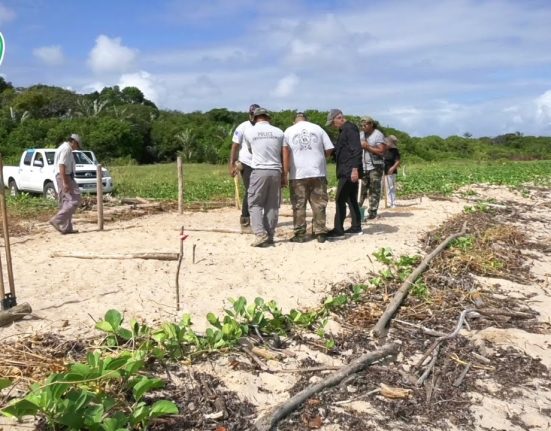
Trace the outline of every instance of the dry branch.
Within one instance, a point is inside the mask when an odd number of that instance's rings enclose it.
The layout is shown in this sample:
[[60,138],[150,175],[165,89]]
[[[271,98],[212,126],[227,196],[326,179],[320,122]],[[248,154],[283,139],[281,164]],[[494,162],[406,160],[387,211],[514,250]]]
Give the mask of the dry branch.
[[127,259],[160,260],[167,261],[176,261],[179,257],[178,253],[147,252],[141,253],[103,254],[88,252],[54,252],[49,256],[54,257],[67,257],[83,259],[116,259],[120,260]]
[[220,228],[186,228],[187,231],[206,232],[222,233],[243,234],[249,234],[249,232],[241,232],[240,230],[236,230]]
[[466,309],[461,313],[456,326],[454,330],[450,333],[435,340],[433,343],[420,359],[415,367],[415,368],[419,368],[423,364],[425,360],[432,352],[435,349],[439,346],[441,342],[455,337],[458,335],[464,323],[466,318],[470,315],[477,316],[478,314],[477,312],[471,309]]
[[452,240],[465,234],[466,230],[466,222],[459,233],[450,235],[435,248],[431,253],[427,255],[414,271],[410,274],[396,293],[384,312],[379,319],[372,332],[374,336],[381,337],[386,332],[386,328],[390,321],[397,311],[407,296],[411,287],[419,276],[426,268],[432,259],[438,255]]
[[6,311],[0,311],[0,327],[5,326],[16,321],[23,319],[24,317],[32,312],[31,306],[27,303],[22,303],[24,304],[17,305],[13,307]]
[[397,343],[390,343],[385,345],[379,350],[365,354],[360,357],[330,376],[326,379],[303,390],[275,409],[271,415],[261,417],[255,424],[257,431],[267,431],[273,429],[278,422],[298,407],[303,402],[314,394],[328,387],[333,386],[341,382],[344,378],[365,368],[374,362],[390,355],[394,355],[398,352],[399,346]]

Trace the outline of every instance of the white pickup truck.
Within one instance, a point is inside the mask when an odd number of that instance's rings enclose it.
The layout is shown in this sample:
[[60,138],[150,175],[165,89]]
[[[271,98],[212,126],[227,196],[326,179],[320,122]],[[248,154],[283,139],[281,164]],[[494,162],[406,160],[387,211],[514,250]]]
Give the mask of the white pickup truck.
[[[46,198],[57,198],[57,185],[55,180],[54,169],[55,149],[28,149],[23,152],[21,157],[19,166],[5,166],[2,171],[4,182],[9,189],[12,196],[18,195],[21,192],[26,192],[43,194]],[[86,154],[81,151],[73,151],[76,164],[75,169],[75,180],[80,188],[81,193],[96,193],[96,181],[97,169],[96,165]],[[102,175],[103,193],[111,193],[113,189],[113,181],[108,170],[102,167]]]

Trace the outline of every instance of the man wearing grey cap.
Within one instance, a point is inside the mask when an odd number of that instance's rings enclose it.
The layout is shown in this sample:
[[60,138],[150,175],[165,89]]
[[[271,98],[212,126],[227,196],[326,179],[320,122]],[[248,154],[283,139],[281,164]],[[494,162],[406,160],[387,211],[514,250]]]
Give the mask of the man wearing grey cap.
[[[345,233],[362,234],[361,223],[361,216],[357,198],[358,194],[358,182],[362,173],[362,150],[360,139],[359,131],[356,125],[346,120],[341,110],[337,109],[331,109],[327,117],[326,126],[332,126],[339,129],[339,135],[335,145],[334,153],[336,162],[338,183],[336,195],[336,208],[334,228],[326,235],[330,237],[337,237],[344,236]],[[345,231],[343,226],[346,215],[346,207],[347,203],[350,207],[352,223],[350,228]]]
[[61,234],[67,234],[76,233],[77,231],[73,229],[72,218],[80,203],[81,197],[78,185],[74,179],[75,167],[75,162],[73,156],[72,151],[79,149],[82,140],[78,134],[71,134],[67,141],[62,143],[56,151],[54,162],[54,169],[58,192],[59,212],[49,220],[50,224]]
[[274,235],[278,220],[281,191],[281,187],[287,184],[286,174],[283,170],[283,146],[284,134],[282,130],[271,125],[269,112],[263,108],[256,108],[253,113],[254,126],[246,130],[243,137],[243,143],[248,149],[252,156],[252,172],[248,192],[248,199],[251,227],[256,237],[251,246],[256,247],[266,247],[272,245],[274,241]]

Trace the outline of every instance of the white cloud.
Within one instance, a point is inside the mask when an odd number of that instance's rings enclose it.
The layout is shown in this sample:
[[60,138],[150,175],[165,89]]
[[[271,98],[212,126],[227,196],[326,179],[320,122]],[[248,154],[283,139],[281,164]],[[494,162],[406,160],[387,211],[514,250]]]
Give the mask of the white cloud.
[[15,12],[2,4],[0,4],[0,24],[5,24],[5,23],[13,20],[16,16]]
[[121,89],[127,87],[136,87],[140,89],[146,98],[156,103],[158,103],[160,95],[162,92],[162,88],[157,80],[149,73],[145,71],[138,71],[140,72],[124,74],[120,77],[118,84]]
[[96,40],[96,44],[90,52],[88,60],[88,64],[95,73],[110,72],[124,72],[130,69],[135,61],[137,56],[137,50],[126,47],[122,45],[121,38],[110,38],[104,35],[100,35]]
[[59,45],[55,45],[51,46],[47,46],[36,48],[32,51],[34,56],[39,59],[43,62],[48,65],[54,66],[63,64],[65,60],[64,55],[62,49]]
[[290,74],[280,79],[276,87],[273,92],[274,97],[285,97],[290,96],[294,92],[300,81],[298,76],[294,74]]
[[536,99],[535,103],[536,105],[536,117],[537,121],[549,131],[551,131],[551,90],[548,90]]

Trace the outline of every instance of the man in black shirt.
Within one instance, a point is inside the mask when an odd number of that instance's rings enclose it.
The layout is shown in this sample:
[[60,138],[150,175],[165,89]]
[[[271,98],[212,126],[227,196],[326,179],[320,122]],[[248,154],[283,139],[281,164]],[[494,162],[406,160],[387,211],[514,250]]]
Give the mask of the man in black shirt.
[[[354,124],[347,121],[340,109],[331,109],[327,118],[326,126],[332,126],[339,129],[339,135],[336,143],[334,152],[336,163],[338,184],[336,195],[336,212],[334,222],[334,228],[327,235],[331,237],[336,237],[343,236],[345,233],[362,234],[360,210],[357,199],[359,182],[362,172],[362,150],[358,128]],[[346,214],[346,204],[350,205],[352,224],[350,228],[345,231],[343,225]]]

